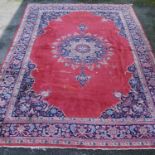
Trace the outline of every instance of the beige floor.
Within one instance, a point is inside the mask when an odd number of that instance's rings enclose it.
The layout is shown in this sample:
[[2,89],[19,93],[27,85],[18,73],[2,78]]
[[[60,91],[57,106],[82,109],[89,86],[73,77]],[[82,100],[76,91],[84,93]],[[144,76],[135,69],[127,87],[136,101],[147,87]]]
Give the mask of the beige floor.
[[21,5],[23,0],[0,0],[0,64],[1,64],[4,58],[9,47],[11,42],[20,20],[21,14],[22,16],[22,12]]
[[22,1],[16,0],[17,1],[11,0],[0,0],[0,38],[2,37],[3,33],[4,32],[6,28],[9,24],[15,13],[21,4]]

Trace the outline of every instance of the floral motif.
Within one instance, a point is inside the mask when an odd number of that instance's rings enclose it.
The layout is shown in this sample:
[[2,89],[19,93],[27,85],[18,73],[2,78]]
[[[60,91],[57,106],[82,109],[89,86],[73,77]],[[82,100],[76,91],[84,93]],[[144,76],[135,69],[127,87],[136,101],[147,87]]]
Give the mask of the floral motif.
[[84,86],[86,83],[91,77],[85,74],[85,69],[87,68],[92,71],[95,68],[99,68],[103,65],[107,64],[108,61],[112,55],[112,50],[111,45],[108,40],[105,39],[97,36],[98,35],[93,35],[89,33],[85,33],[84,30],[85,30],[87,26],[81,24],[80,27],[81,34],[76,33],[72,35],[64,36],[60,37],[62,38],[57,39],[57,41],[52,44],[52,53],[54,53],[54,57],[58,59],[57,61],[65,64],[65,66],[71,66],[73,70],[80,68],[81,71],[79,75],[76,76],[76,78],[79,82],[81,86]]
[[154,125],[131,125],[127,126],[123,125],[117,125],[113,126],[107,125],[92,125],[84,124],[86,125],[74,124],[64,124],[66,123],[61,124],[57,123],[59,124],[25,124],[24,126],[21,124],[4,124],[6,125],[2,128],[2,132],[1,134],[6,137],[10,136],[13,137],[17,136],[30,137],[34,137],[38,136],[47,137],[45,136],[52,137],[73,138],[87,139],[96,140],[100,139],[101,140],[110,140],[121,139],[125,138],[126,139],[137,138],[142,139],[144,136],[145,138],[151,136],[153,139],[155,136],[155,129]]
[[[56,54],[54,56],[59,58],[61,56],[72,62],[67,62],[72,64],[73,63],[78,65],[79,68],[79,64],[93,64],[97,62],[100,64],[104,63],[101,61],[105,61],[106,64],[105,54],[106,55],[108,54],[109,56],[113,53],[109,51],[110,45],[110,43],[106,40],[100,38],[99,40],[97,36],[94,36],[90,34],[76,34],[74,35],[70,35],[68,36],[59,43],[59,41],[53,43],[53,48],[55,48],[51,51]],[[87,66],[89,70],[91,66]],[[107,48],[108,45],[108,50]],[[58,47],[58,51],[57,49]]]
[[136,65],[133,65],[129,67],[128,70],[133,73],[133,77],[129,82],[131,86],[132,89],[128,96],[121,96],[121,95],[117,93],[114,95],[119,95],[120,101],[121,102],[114,107],[110,109],[108,109],[104,112],[101,114],[101,118],[123,118],[127,117],[136,118],[147,118],[151,117],[151,115],[147,107],[146,101],[146,97],[144,93],[144,90],[138,75],[137,70],[135,66]]
[[34,116],[55,117],[64,117],[63,111],[62,113],[58,108],[57,108],[53,106],[49,106],[49,104],[43,100],[43,98],[48,96],[49,92],[45,91],[42,91],[40,95],[35,93],[32,89],[32,87],[34,80],[30,75],[32,70],[35,68],[35,65],[31,63],[29,63],[27,68],[27,72],[25,72],[21,85],[20,89],[15,105],[14,110],[12,114],[13,117],[24,116],[32,117]]

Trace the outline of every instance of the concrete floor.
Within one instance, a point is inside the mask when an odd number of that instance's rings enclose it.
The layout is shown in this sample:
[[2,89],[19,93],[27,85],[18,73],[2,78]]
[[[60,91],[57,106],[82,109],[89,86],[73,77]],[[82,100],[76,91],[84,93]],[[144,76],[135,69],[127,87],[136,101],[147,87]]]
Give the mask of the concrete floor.
[[0,155],[155,155],[155,151],[151,150],[141,150],[133,151],[135,150],[119,151],[109,151],[95,150],[97,151],[91,150],[85,150],[69,149],[38,149],[34,149],[14,148],[10,149],[6,148],[2,149],[0,149]]
[[[99,3],[103,2],[108,3],[129,3],[133,2],[133,0],[24,0],[0,0],[0,63],[2,63],[2,59],[3,60],[10,45],[13,37],[18,26],[20,22],[21,17],[25,8],[28,3],[33,2],[43,2],[50,3],[52,2],[75,3],[81,2],[86,3]],[[25,149],[19,148],[21,149],[11,148],[13,149],[5,148],[0,148],[0,155],[29,155],[27,154],[34,155],[155,155],[155,151],[153,150],[141,150],[119,151],[103,151],[99,150],[95,151],[91,150],[87,150],[65,149],[55,149],[39,150],[37,149],[33,150],[29,149]],[[134,4],[134,8],[144,28],[154,50],[155,50],[155,0],[134,0]]]
[[1,64],[3,59],[6,54],[7,50],[10,45],[13,38],[13,36],[17,27],[18,26],[21,15],[21,13],[19,14],[16,13],[20,10],[21,12],[22,8],[21,10],[20,8],[22,4],[22,1],[20,0],[0,0],[0,62]]
[[14,16],[16,12],[20,6],[22,2],[23,1],[15,1],[3,0],[1,1],[0,2],[0,38],[1,38],[4,32],[9,24],[11,20]]

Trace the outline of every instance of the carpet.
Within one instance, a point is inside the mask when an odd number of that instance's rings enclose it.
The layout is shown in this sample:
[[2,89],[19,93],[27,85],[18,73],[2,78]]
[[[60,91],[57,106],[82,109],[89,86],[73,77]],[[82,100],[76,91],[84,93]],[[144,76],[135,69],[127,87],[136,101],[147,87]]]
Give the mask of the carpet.
[[155,101],[155,70],[154,59],[150,45],[136,16],[131,5],[95,4],[29,4],[26,9],[19,27],[12,44],[2,66],[0,77],[0,119],[1,123],[0,132],[0,146],[19,147],[55,147],[105,149],[123,149],[154,148],[155,144],[155,109],[154,105]]

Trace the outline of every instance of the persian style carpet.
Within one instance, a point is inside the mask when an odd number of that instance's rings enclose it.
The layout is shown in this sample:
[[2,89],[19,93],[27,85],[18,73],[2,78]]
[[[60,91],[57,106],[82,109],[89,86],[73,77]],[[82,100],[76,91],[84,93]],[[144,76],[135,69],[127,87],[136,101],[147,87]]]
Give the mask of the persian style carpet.
[[131,5],[85,4],[30,4],[27,8],[8,54],[3,64],[1,72],[0,91],[0,146],[8,146],[61,147],[115,149],[144,148],[155,148],[155,71],[154,58],[151,52],[151,48],[145,36],[141,26],[135,15]]

